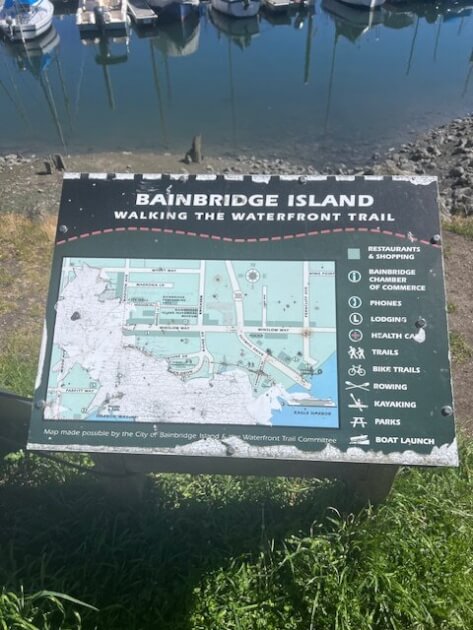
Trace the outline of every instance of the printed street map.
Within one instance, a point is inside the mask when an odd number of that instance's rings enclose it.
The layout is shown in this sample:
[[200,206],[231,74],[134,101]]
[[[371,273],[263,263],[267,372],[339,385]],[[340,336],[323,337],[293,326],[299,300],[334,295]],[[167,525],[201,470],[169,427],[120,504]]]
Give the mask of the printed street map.
[[172,260],[64,257],[63,261],[44,418],[54,420],[123,421],[180,423],[267,425],[338,428],[339,422],[337,384],[335,266],[334,261]]

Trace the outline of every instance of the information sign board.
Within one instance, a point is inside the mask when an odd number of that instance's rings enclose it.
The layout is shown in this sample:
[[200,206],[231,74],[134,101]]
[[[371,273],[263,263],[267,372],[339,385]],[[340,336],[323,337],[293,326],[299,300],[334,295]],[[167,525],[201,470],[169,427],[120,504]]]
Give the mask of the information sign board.
[[91,174],[66,174],[63,187],[46,320],[28,448],[43,450],[65,450],[294,461],[323,461],[433,465],[457,465],[454,427],[436,179],[425,177],[335,177]]

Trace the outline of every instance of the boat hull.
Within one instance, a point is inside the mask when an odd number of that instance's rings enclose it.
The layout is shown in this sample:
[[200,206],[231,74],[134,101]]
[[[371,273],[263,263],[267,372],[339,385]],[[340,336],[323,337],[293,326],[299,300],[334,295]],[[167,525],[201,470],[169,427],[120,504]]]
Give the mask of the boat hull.
[[156,11],[160,19],[166,22],[175,21],[183,21],[191,16],[199,14],[199,1],[197,0],[182,1],[178,0],[148,0],[148,5]]
[[363,9],[373,9],[382,6],[385,2],[385,0],[339,0],[344,4],[354,7],[357,7]]
[[9,11],[3,10],[0,14],[0,30],[4,36],[12,42],[21,41],[28,41],[36,38],[47,32],[52,23],[54,8],[52,4],[49,0],[40,0],[42,1],[32,6],[31,10],[21,14],[14,10]]
[[211,0],[211,4],[214,9],[232,17],[239,18],[247,18],[256,16],[260,8],[260,0]]
[[93,33],[99,31],[126,31],[128,26],[128,19],[126,3],[122,2],[114,5],[110,4],[101,6],[98,4],[91,9],[87,2],[83,2],[82,6],[79,7],[76,14],[76,24],[79,30],[82,34]]

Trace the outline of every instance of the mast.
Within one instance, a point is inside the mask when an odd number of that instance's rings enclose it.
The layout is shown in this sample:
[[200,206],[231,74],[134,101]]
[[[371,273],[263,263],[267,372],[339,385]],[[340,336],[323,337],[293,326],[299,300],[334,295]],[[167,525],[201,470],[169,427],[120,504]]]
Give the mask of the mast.
[[46,70],[42,71],[39,77],[41,86],[47,102],[50,111],[54,121],[59,138],[64,149],[66,149],[66,144],[54,99],[50,84],[48,75]]
[[407,66],[406,75],[409,75],[411,68],[413,59],[413,55],[416,41],[418,32],[419,26],[420,17],[418,15],[417,18],[413,37]]
[[310,6],[309,8],[308,29],[306,42],[305,53],[304,76],[304,85],[308,85],[309,81],[310,73],[311,49],[313,32],[313,13]]
[[232,129],[232,140],[234,151],[237,146],[237,121],[236,117],[235,96],[234,84],[233,71],[232,54],[231,49],[231,37],[228,37],[228,54],[229,72],[230,94],[231,109]]
[[163,100],[157,65],[152,42],[150,40],[150,50],[154,83],[155,85],[158,101],[159,113],[161,128],[162,130],[165,148],[169,148],[169,144],[166,120],[163,107]]

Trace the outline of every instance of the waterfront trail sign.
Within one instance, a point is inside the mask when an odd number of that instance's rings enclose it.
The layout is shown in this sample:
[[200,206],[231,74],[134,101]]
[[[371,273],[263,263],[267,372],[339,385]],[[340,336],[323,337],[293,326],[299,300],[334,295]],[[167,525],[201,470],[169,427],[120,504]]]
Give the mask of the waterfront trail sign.
[[246,462],[276,461],[293,468],[296,462],[333,462],[457,466],[436,179],[425,177],[335,177],[91,174],[68,174],[64,180],[43,341],[29,436],[29,449],[134,454],[185,458],[196,462],[236,459],[244,472]]

